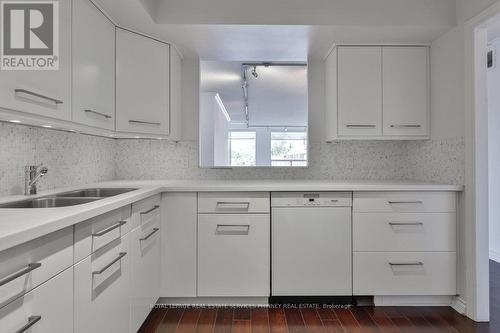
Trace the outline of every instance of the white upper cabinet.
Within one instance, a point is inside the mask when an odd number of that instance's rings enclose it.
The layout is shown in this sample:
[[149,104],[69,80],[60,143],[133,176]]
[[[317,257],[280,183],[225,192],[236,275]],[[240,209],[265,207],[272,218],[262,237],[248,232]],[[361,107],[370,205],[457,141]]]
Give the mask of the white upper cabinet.
[[181,103],[182,67],[182,59],[176,48],[171,46],[170,49],[170,129],[169,136],[171,140],[178,141],[181,139],[182,114]]
[[115,130],[115,26],[90,0],[73,0],[73,7],[73,108],[72,113],[73,121],[87,125],[111,130]]
[[383,50],[383,121],[383,132],[385,136],[426,136],[428,131],[429,94],[428,89],[429,76],[428,49],[425,47],[384,47]]
[[[58,1],[58,9],[59,13],[58,18],[59,28],[56,32],[55,37],[58,37],[59,51],[58,60],[59,64],[57,70],[1,70],[0,75],[0,108],[23,112],[36,115],[64,120],[71,120],[71,1]],[[22,43],[26,49],[27,44]]]
[[170,45],[123,29],[116,28],[116,130],[120,132],[161,135],[168,136],[170,127],[170,117],[169,113],[170,105]]
[[351,47],[347,48],[341,47],[338,51],[338,130],[339,136],[378,136],[382,135],[382,50],[380,47]]
[[429,48],[424,46],[340,46],[333,49],[327,58],[325,64],[326,73],[325,86],[326,113],[325,118],[325,141],[330,141],[346,139],[389,139],[393,140],[418,139],[427,139],[429,135]]

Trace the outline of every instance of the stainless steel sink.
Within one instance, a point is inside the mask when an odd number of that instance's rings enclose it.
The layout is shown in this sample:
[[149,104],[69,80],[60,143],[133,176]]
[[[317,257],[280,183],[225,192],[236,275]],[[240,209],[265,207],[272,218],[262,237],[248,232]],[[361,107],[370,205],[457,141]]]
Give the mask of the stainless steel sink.
[[102,199],[103,198],[81,198],[59,197],[44,197],[40,198],[26,200],[18,201],[2,204],[0,204],[0,208],[45,208],[62,207],[73,206],[87,203],[95,201]]
[[55,195],[57,197],[98,197],[102,198],[106,197],[110,197],[137,190],[137,188],[92,188],[88,189],[85,189],[68,192],[63,193]]
[[49,196],[30,199],[26,199],[2,204],[0,204],[0,208],[42,208],[65,207],[78,205],[92,202],[136,190],[136,188],[92,188],[90,189],[85,189],[62,193]]

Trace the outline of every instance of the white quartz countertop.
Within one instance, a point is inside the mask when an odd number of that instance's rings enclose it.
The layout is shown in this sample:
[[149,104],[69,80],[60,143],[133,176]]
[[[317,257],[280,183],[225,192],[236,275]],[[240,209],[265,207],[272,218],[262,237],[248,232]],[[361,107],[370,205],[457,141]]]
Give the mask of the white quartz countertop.
[[[356,191],[462,191],[464,186],[432,183],[400,181],[372,182],[356,181],[341,182],[300,180],[280,181],[273,180],[251,181],[229,181],[223,180],[199,181],[156,180],[154,181],[114,181],[60,189],[42,192],[32,198],[45,196],[85,188],[108,188],[112,187],[125,188],[137,188],[137,190],[112,197],[81,205],[57,208],[0,208],[0,251],[4,250],[50,233],[89,219],[156,194],[164,192],[195,192],[218,191]],[[8,197],[0,197],[0,203],[28,199],[24,196],[10,196]]]

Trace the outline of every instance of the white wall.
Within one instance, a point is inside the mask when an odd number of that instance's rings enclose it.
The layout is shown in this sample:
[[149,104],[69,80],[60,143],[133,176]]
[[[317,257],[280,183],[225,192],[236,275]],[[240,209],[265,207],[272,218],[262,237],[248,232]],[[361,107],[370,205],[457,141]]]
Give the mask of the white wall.
[[229,123],[219,105],[215,101],[214,110],[214,138],[213,142],[214,148],[214,166],[225,166],[229,165],[230,161],[229,156]]
[[200,123],[205,125],[199,128],[199,133],[200,141],[204,147],[200,151],[200,164],[204,166],[214,166],[214,120],[215,98],[215,93],[210,93],[208,92],[199,94],[199,102],[200,108],[199,117]]
[[[490,258],[500,263],[500,170],[500,80],[500,64],[499,62],[497,67],[488,71],[488,138],[489,144],[488,148],[489,190],[489,244]],[[500,50],[500,39],[491,44]],[[499,53],[495,59],[500,62],[500,58]]]

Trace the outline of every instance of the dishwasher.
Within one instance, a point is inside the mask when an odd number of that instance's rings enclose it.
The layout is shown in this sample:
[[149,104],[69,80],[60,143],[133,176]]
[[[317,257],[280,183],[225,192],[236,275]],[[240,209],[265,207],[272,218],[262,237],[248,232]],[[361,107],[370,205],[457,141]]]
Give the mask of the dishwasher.
[[271,195],[272,217],[272,249],[271,296],[277,298],[287,296],[303,297],[308,296],[352,296],[352,236],[351,217],[352,193],[336,192],[276,192]]

